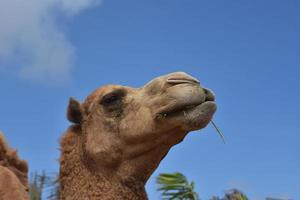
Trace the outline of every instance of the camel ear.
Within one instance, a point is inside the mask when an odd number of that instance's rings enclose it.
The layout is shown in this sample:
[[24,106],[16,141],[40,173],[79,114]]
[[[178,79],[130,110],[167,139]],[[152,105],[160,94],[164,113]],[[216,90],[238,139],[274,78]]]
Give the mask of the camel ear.
[[69,121],[76,124],[80,124],[83,118],[83,110],[81,105],[80,102],[75,99],[71,97],[69,101],[69,103],[67,111],[67,117]]

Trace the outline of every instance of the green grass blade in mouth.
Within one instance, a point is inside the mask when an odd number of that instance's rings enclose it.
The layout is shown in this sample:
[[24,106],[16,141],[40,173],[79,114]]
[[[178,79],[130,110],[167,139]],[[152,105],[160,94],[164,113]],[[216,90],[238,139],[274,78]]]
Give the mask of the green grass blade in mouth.
[[225,145],[225,140],[224,136],[221,131],[214,122],[212,119],[211,122],[214,127],[221,138]]

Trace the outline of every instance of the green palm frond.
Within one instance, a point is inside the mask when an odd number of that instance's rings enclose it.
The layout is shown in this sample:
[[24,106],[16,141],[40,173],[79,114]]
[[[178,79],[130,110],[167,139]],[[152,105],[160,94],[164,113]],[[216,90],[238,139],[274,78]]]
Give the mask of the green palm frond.
[[177,172],[177,173],[170,174],[168,173],[164,173],[160,174],[157,178],[158,188],[157,190],[161,192],[162,199],[165,200],[199,200],[198,194],[194,191],[194,182],[189,183],[185,176],[182,174]]

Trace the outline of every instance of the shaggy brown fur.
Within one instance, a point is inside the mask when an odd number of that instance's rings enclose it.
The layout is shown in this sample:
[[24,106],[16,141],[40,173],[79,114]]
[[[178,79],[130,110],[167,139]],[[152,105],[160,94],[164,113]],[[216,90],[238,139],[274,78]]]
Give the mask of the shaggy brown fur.
[[62,138],[61,143],[60,174],[61,200],[140,200],[146,200],[147,196],[144,187],[148,179],[172,146],[182,141],[188,132],[205,127],[211,119],[216,109],[214,101],[214,95],[208,90],[200,86],[198,80],[182,72],[178,72],[156,78],[143,87],[138,89],[116,85],[105,86],[94,91],[82,104],[71,97],[67,114],[68,119],[74,124],[70,127]]
[[28,191],[28,180],[27,176],[28,170],[27,162],[18,158],[17,151],[12,149],[8,146],[2,133],[0,131],[0,200],[29,200]]
[[83,140],[81,132],[80,127],[76,126],[72,126],[67,132],[62,139],[61,146],[65,148],[62,149],[62,154],[60,166],[61,168],[60,178],[61,190],[61,200],[79,200],[83,199],[92,200],[96,199],[107,200],[118,200],[116,199],[131,200],[146,199],[146,194],[144,190],[144,185],[141,183],[134,183],[132,180],[132,183],[121,183],[112,179],[113,175],[108,173],[106,174],[98,174],[93,168],[93,166],[88,166],[85,160],[83,152],[82,145],[81,141]]

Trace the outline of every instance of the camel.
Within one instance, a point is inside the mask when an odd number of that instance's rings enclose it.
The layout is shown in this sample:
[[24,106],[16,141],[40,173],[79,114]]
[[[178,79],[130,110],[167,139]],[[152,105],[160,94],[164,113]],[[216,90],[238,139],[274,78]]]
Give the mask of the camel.
[[183,72],[175,72],[154,79],[141,88],[134,88],[118,85],[107,85],[97,89],[92,93],[81,103],[74,98],[70,98],[67,113],[68,120],[72,123],[61,139],[60,172],[59,176],[60,184],[60,200],[148,200],[145,188],[146,182],[162,160],[167,154],[171,147],[181,142],[189,132],[204,128],[211,120],[216,110],[215,97],[211,91],[201,86],[197,79]]
[[0,131],[0,200],[29,200],[28,189],[29,191],[27,174],[28,172],[28,166],[26,161],[20,159],[17,154],[17,151],[8,146],[2,133]]

